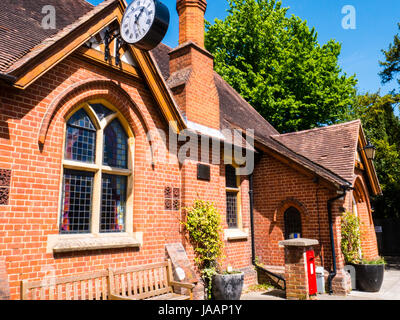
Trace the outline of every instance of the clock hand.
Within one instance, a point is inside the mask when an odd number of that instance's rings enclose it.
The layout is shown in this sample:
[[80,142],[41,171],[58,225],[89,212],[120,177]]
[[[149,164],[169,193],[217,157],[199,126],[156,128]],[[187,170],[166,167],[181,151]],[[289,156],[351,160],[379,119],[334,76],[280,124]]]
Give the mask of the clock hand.
[[135,23],[137,23],[137,20],[138,22],[140,16],[141,16],[145,8],[143,6],[142,8],[137,16],[135,16]]

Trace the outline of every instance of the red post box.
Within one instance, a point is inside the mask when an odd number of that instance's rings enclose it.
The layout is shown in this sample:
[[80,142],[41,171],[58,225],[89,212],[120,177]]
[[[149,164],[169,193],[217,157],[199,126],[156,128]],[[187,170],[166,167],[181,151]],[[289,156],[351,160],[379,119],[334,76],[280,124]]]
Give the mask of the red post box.
[[306,253],[306,259],[307,267],[308,279],[309,291],[309,295],[315,295],[317,292],[316,271],[315,268],[315,260],[314,251],[312,250],[307,250]]

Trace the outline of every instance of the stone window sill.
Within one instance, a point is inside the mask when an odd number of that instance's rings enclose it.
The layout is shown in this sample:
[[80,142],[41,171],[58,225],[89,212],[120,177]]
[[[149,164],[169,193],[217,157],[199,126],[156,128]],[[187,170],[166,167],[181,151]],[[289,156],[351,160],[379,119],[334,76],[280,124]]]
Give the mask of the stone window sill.
[[237,228],[231,229],[225,229],[224,232],[224,239],[229,241],[230,240],[247,240],[249,236],[248,229],[242,229],[244,230]]
[[47,253],[58,253],[78,251],[122,248],[137,247],[141,247],[143,243],[143,233],[140,232],[130,234],[126,233],[102,234],[84,234],[86,235],[79,234],[67,235],[63,234],[49,235],[47,243]]

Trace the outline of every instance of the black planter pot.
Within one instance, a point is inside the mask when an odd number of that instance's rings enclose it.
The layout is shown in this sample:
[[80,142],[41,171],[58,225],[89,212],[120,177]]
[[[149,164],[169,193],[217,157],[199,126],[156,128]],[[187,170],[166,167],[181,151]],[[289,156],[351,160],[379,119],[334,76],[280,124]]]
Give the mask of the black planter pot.
[[356,286],[357,290],[369,292],[378,292],[381,287],[383,282],[385,265],[383,264],[353,264],[356,271]]
[[242,292],[244,280],[244,273],[238,273],[236,274],[225,274],[227,275],[219,274],[213,276],[212,283],[212,293],[213,299],[218,300],[239,300]]

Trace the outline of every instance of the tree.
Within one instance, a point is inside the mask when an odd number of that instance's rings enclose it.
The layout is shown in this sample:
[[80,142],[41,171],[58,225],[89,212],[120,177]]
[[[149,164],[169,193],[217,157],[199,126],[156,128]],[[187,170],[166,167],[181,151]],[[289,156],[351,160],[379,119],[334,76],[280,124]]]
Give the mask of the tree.
[[382,189],[384,195],[373,198],[373,203],[376,213],[375,217],[400,217],[400,201],[397,200],[400,193],[400,119],[394,114],[394,110],[399,107],[400,99],[400,95],[389,94],[382,96],[378,93],[371,94],[359,95],[344,120],[361,119],[366,136],[376,148],[376,159],[374,163]]
[[317,34],[314,28],[310,30],[305,21],[295,16],[287,17],[288,8],[283,8],[280,0],[228,0],[230,5],[227,18],[223,21],[216,19],[213,25],[206,23],[207,28],[205,42],[206,48],[215,56],[215,70],[234,88],[265,118],[280,132],[287,132],[311,128],[326,124],[336,123],[338,117],[354,101],[356,80],[354,76],[348,77],[342,73],[337,63],[342,45],[332,40],[321,47],[317,40]]
[[[400,70],[400,41],[399,34],[396,34],[394,37],[393,43],[389,45],[388,51],[382,50],[382,52],[385,56],[385,61],[379,61],[380,66],[384,68],[379,74],[381,77],[383,83],[387,83],[393,80],[395,76]],[[400,23],[398,23],[398,27],[400,31]],[[400,79],[397,79],[397,81],[400,85]]]

